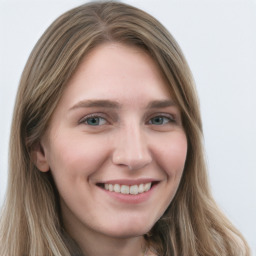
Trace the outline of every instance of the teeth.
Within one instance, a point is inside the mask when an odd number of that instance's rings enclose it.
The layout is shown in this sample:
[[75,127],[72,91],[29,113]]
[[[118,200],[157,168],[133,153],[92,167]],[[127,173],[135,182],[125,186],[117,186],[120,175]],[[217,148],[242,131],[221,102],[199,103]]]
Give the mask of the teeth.
[[147,183],[146,185],[145,183],[144,190],[147,191],[151,188],[151,183]]
[[[108,185],[108,190],[112,192],[113,191],[114,191],[113,185],[112,184],[108,184],[109,186]],[[107,189],[106,186],[105,188]],[[106,183],[105,185],[107,185]]]
[[145,192],[144,191],[144,184],[140,184],[138,188],[138,192],[141,193]]
[[114,192],[116,192],[120,193],[121,191],[120,185],[119,184],[115,184],[114,187]]
[[126,194],[130,194],[135,195],[149,191],[151,187],[152,183],[150,181],[149,183],[136,185],[128,186],[129,185],[111,184],[104,184],[104,188],[109,191],[119,193]]
[[124,194],[129,194],[129,186],[123,185],[121,187],[121,193]]
[[132,185],[134,186],[130,186],[130,191],[129,189],[130,194],[137,195],[139,193],[139,189],[137,185]]

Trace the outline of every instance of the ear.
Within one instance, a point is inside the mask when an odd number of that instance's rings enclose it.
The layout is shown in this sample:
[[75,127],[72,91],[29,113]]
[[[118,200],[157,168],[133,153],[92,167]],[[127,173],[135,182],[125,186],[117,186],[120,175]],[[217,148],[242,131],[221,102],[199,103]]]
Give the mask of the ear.
[[39,170],[43,172],[46,172],[50,170],[50,167],[46,158],[45,153],[43,147],[39,141],[38,143],[33,146],[31,152],[31,156],[34,163]]

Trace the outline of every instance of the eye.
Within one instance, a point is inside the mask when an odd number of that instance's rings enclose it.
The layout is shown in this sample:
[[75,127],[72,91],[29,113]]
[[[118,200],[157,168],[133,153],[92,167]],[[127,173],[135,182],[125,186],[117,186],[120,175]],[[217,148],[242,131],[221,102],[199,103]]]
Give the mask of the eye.
[[83,123],[87,125],[94,126],[100,126],[106,124],[107,122],[105,118],[98,116],[89,116],[88,118],[88,116],[84,118],[79,122],[82,123]]
[[170,123],[170,122],[174,122],[174,118],[170,117],[162,116],[158,115],[160,116],[156,116],[152,118],[149,120],[149,124],[156,125],[162,125]]

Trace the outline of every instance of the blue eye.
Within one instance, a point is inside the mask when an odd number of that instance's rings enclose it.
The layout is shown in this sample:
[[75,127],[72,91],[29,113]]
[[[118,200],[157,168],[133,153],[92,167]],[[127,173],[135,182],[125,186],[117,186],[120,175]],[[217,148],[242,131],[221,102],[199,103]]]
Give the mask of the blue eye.
[[170,118],[163,116],[156,116],[152,118],[151,118],[149,122],[149,124],[158,125],[163,125],[174,121]]
[[93,117],[89,117],[83,120],[85,121],[82,121],[88,125],[93,126],[98,126],[106,124],[106,120],[104,118],[97,116],[91,116]]

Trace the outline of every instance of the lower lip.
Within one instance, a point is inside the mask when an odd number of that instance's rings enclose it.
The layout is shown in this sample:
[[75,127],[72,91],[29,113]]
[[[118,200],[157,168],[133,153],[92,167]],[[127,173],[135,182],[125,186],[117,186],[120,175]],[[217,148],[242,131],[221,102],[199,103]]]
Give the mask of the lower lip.
[[138,194],[137,195],[125,194],[114,192],[109,191],[102,188],[99,188],[104,192],[109,196],[114,199],[122,203],[129,204],[139,204],[147,201],[150,197],[154,191],[157,185],[156,183],[155,185],[153,185],[149,191]]

